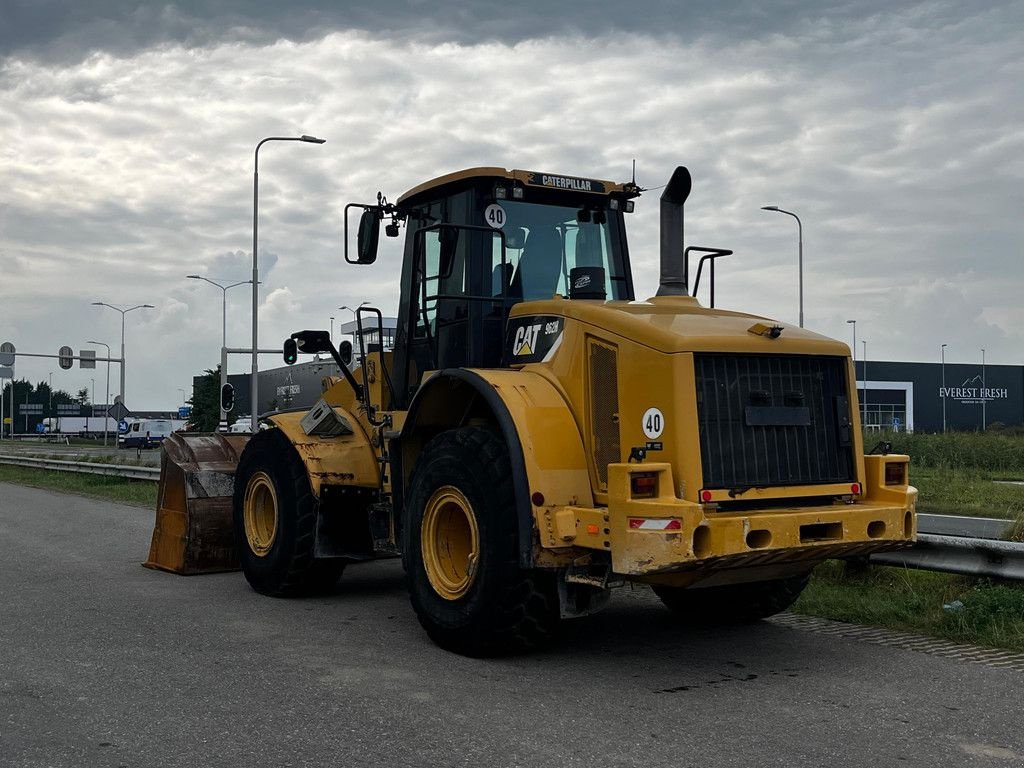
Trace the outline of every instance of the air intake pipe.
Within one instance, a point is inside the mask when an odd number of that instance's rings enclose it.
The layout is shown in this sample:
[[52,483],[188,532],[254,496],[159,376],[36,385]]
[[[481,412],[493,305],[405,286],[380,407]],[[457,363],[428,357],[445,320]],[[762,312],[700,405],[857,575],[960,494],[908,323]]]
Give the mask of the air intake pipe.
[[688,296],[688,268],[684,252],[683,227],[683,206],[691,190],[691,175],[685,166],[678,166],[673,173],[660,198],[660,283],[657,296]]

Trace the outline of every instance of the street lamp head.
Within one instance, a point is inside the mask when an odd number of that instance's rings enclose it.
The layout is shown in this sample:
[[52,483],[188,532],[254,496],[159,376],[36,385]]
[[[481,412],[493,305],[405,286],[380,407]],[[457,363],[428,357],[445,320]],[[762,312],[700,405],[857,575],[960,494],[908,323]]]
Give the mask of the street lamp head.
[[300,137],[300,141],[310,143],[321,144],[325,143],[326,139],[324,139],[308,135],[303,135]]
[[760,209],[770,211],[777,211],[779,210],[778,206],[774,205],[770,205],[772,206],[764,206]]
[[103,302],[96,301],[92,302],[92,305],[105,306],[105,303]]
[[854,319],[850,320],[846,320],[846,323],[849,324],[855,324],[857,321]]
[[155,308],[154,305],[147,304],[143,304],[142,306],[141,304],[141,308]]
[[202,276],[195,274],[186,275],[187,280],[188,279],[203,279]]
[[941,344],[941,348],[944,348],[948,346],[946,343],[942,343],[944,344]]

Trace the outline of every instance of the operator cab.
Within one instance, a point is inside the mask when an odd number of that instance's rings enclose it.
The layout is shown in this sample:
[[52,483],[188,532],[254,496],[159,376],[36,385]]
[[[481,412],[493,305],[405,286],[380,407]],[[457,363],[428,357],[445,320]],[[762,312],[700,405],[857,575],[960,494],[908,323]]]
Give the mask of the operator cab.
[[500,367],[504,330],[509,310],[516,303],[573,294],[573,281],[590,284],[582,297],[632,301],[634,297],[623,218],[640,190],[634,185],[494,168],[476,168],[444,176],[414,188],[397,201],[397,207],[408,217],[393,375],[398,409],[405,407],[423,372],[458,367]]

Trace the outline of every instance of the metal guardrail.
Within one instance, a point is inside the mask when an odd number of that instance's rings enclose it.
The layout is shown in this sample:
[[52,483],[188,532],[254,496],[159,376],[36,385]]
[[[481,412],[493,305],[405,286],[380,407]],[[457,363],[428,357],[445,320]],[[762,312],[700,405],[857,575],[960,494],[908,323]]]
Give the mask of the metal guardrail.
[[910,549],[894,552],[871,555],[870,562],[880,564],[969,575],[1016,580],[1024,580],[1024,543],[919,533],[917,543]]
[[159,467],[153,467],[61,460],[49,458],[20,456],[7,454],[0,456],[0,464],[5,464],[33,468],[89,474],[111,476],[141,480],[158,481],[160,473]]
[[918,538],[916,544],[908,549],[871,555],[869,559],[871,563],[1014,580],[1024,580],[1024,543],[1001,540],[1013,528],[1013,520],[922,514],[918,517]]
[[[1024,581],[1024,543],[1001,540],[1011,529],[1014,522],[1002,519],[920,514],[918,518],[918,541],[912,548],[870,555],[870,563]],[[0,455],[0,463],[44,469],[84,473],[153,481],[159,481],[160,468],[151,467],[71,461],[46,458]]]

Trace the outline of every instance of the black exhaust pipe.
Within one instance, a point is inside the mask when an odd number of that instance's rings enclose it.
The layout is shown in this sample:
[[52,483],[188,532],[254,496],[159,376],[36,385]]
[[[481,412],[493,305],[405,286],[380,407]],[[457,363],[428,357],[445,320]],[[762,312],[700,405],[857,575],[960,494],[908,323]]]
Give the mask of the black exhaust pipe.
[[688,296],[688,270],[684,254],[683,225],[683,206],[691,190],[692,183],[690,174],[686,167],[678,166],[673,173],[660,198],[660,283],[657,296]]

